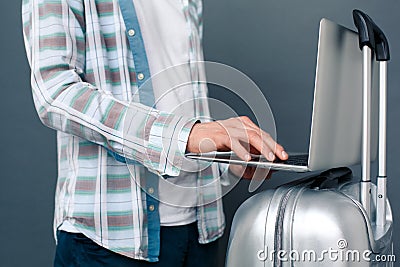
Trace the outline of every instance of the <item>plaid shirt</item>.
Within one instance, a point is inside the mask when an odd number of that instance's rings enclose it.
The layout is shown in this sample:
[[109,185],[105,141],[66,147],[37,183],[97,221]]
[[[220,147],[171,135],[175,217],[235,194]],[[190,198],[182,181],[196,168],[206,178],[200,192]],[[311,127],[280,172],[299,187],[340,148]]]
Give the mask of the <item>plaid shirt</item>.
[[[150,215],[158,210],[149,209],[149,201],[154,197],[145,192],[143,183],[150,173],[160,179],[164,176],[178,176],[182,168],[187,140],[192,126],[196,120],[209,116],[206,87],[193,81],[195,115],[186,117],[157,110],[141,103],[138,88],[142,79],[136,69],[118,0],[23,0],[22,11],[24,38],[28,60],[32,71],[31,82],[35,107],[43,124],[57,131],[58,157],[58,180],[56,190],[55,217],[54,226],[56,230],[66,219],[78,230],[105,248],[129,257],[151,261],[158,261],[159,232],[150,230],[159,229],[159,217]],[[197,215],[200,243],[211,242],[222,235],[225,224],[222,206],[218,167],[213,165],[198,172],[198,200]],[[191,34],[187,37],[190,44],[190,68],[194,78],[199,70],[194,62],[202,60],[201,39],[201,0],[180,0]],[[129,166],[115,159],[125,157],[139,164]],[[126,130],[125,126],[128,118],[136,127]]]

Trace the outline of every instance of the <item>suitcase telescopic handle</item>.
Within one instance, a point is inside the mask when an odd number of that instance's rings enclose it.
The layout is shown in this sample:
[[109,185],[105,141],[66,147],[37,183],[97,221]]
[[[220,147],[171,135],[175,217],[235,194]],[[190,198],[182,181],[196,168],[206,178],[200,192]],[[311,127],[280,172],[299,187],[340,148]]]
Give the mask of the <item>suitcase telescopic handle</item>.
[[[369,156],[369,146],[370,141],[369,137],[370,131],[370,112],[371,74],[370,52],[374,51],[376,55],[376,60],[379,61],[379,153],[376,206],[376,225],[379,227],[384,227],[386,223],[386,160],[386,134],[387,112],[387,63],[390,59],[390,54],[388,40],[383,32],[373,21],[368,15],[359,10],[353,10],[353,18],[359,34],[359,44],[360,48],[363,52],[363,126],[364,133],[363,140],[363,166],[363,181],[361,189],[361,200],[368,214],[370,213],[369,209],[370,194],[370,184],[367,182],[370,181],[369,164],[366,160]],[[364,107],[368,104],[368,108]]]
[[367,46],[376,53],[376,61],[386,61],[390,60],[390,54],[388,42],[386,37],[382,30],[380,29],[368,15],[363,12],[359,10],[353,10],[353,15],[354,23],[358,31],[359,39],[359,46],[361,50],[365,46]]

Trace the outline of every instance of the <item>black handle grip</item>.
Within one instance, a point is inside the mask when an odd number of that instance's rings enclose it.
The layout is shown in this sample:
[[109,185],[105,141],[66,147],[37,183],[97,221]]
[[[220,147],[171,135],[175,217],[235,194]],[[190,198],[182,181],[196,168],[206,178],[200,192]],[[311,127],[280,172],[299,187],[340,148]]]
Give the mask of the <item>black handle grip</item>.
[[389,45],[386,37],[382,30],[380,29],[368,15],[359,10],[353,10],[353,16],[354,22],[359,34],[359,45],[361,50],[365,46],[369,47],[375,52],[377,61],[386,61],[390,60],[390,56]]
[[372,19],[367,15],[361,11],[359,10],[353,10],[353,17],[355,25],[358,31],[359,37],[359,46],[361,50],[364,46],[366,46],[370,47],[373,51],[375,48],[375,44],[374,31]]
[[375,45],[375,49],[376,57],[377,61],[388,61],[390,60],[390,56],[389,45],[386,37],[382,30],[375,24],[374,25],[374,31]]
[[319,189],[335,188],[338,185],[351,180],[352,178],[352,170],[347,167],[340,167],[336,168],[330,169],[321,173],[318,176],[313,182],[310,186],[310,188]]

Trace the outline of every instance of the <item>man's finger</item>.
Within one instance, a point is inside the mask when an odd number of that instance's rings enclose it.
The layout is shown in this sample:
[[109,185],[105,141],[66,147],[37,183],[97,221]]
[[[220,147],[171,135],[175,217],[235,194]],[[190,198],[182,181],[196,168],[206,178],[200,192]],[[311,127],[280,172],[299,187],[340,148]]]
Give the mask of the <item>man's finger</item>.
[[266,144],[274,153],[277,156],[282,160],[286,160],[288,157],[288,156],[283,147],[276,142],[269,134],[265,133],[264,135],[263,133],[263,140]]
[[264,131],[260,128],[251,120],[247,117],[245,116],[241,116],[243,117],[239,117],[240,121],[244,124],[250,129],[254,130],[255,131],[259,131],[262,138],[263,142],[265,142],[274,153],[274,154],[280,158],[280,159],[285,160],[289,157],[288,156],[283,147],[276,142],[268,133]]
[[246,142],[250,145],[254,147],[256,149],[269,160],[272,161],[275,159],[275,156],[272,149],[264,142],[262,137],[255,131],[247,131],[247,137],[240,136],[238,137],[240,141]]
[[233,152],[240,158],[245,161],[249,161],[251,160],[251,156],[248,150],[236,139],[237,140],[232,139],[231,142],[231,147],[230,147]]

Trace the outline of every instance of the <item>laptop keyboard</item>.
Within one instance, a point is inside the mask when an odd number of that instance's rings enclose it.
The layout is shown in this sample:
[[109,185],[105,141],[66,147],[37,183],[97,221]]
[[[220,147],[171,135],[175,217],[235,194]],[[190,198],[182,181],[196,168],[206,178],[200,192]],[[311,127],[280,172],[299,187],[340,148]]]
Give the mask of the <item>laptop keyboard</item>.
[[289,157],[286,161],[278,159],[273,162],[277,163],[282,163],[290,165],[303,166],[307,166],[308,164],[308,154],[299,154],[297,155],[289,155]]
[[[276,163],[280,163],[288,165],[303,166],[307,166],[308,164],[308,154],[298,154],[290,155],[289,153],[289,157],[288,160],[285,161],[278,158],[273,162]],[[252,155],[252,159],[261,162],[270,162],[262,155]]]

